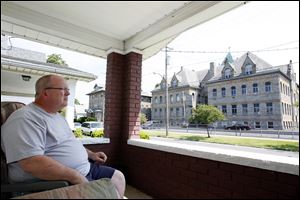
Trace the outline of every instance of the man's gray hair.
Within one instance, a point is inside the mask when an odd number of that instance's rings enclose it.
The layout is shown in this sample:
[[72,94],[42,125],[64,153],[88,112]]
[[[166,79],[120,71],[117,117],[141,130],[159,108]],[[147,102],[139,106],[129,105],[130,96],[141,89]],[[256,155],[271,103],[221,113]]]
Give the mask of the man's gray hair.
[[38,79],[35,85],[35,93],[36,91],[35,97],[38,97],[41,91],[47,87],[49,87],[50,80],[53,75],[47,75],[45,76],[44,76]]

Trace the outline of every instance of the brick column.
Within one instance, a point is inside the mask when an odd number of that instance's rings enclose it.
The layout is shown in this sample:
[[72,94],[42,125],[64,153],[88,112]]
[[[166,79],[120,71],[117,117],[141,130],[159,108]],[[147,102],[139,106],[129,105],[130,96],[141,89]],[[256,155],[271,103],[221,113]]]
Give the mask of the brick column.
[[125,132],[123,140],[126,140],[132,136],[138,135],[140,122],[139,117],[140,110],[141,106],[141,80],[142,60],[142,56],[143,55],[131,52],[125,56],[126,68],[124,83],[124,100],[125,106],[124,104],[123,123],[123,128]]
[[107,55],[107,64],[105,98],[105,136],[110,138],[109,151],[110,163],[116,164],[120,161],[121,149],[127,143],[127,139],[132,135],[137,135],[139,128],[139,119],[141,92],[141,75],[142,55],[132,52],[126,55],[122,55],[114,52]]

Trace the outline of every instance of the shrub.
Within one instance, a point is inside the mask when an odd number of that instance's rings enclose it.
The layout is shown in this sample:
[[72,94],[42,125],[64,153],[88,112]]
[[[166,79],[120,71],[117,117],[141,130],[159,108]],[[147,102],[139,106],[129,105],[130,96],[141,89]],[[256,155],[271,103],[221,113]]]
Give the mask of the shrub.
[[86,121],[97,121],[97,118],[93,117],[88,117],[87,116]]
[[81,118],[77,119],[77,122],[80,122],[81,124],[86,121],[87,117],[79,117]]
[[104,129],[100,129],[102,130],[97,130],[92,132],[91,137],[103,137],[104,135]]
[[74,132],[75,137],[78,138],[83,138],[83,134],[81,128],[77,128]]
[[140,137],[140,139],[145,139],[149,140],[150,139],[149,134],[143,131],[140,131],[139,135]]

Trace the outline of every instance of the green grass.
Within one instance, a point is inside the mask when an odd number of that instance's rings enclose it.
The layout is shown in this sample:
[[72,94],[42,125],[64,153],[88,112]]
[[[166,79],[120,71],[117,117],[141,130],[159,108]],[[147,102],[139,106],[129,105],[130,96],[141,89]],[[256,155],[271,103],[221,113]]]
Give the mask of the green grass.
[[[299,143],[298,141],[294,141],[277,139],[271,139],[249,138],[244,137],[228,136],[212,136],[209,138],[206,136],[202,136],[198,134],[184,133],[179,133],[169,132],[168,138],[172,138],[176,139],[194,141],[206,142],[224,144],[235,145],[252,147],[270,149],[289,151],[299,152]],[[159,131],[143,131],[148,133],[151,138],[151,136],[160,137],[166,137],[165,132]]]

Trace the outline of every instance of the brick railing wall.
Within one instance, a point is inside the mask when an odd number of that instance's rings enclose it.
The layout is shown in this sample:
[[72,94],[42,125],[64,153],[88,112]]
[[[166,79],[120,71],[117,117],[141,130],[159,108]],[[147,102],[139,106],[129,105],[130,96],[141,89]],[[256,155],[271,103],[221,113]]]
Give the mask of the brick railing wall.
[[[290,174],[250,167],[187,156],[145,148],[128,145],[122,151],[122,156],[118,167],[125,175],[127,183],[147,194],[155,198],[198,198],[225,198],[242,199],[246,198],[257,199],[294,199],[299,198],[299,176]],[[87,148],[97,151],[106,151],[105,145],[88,145]]]
[[216,161],[187,156],[128,145],[123,155],[122,162],[126,174],[127,182],[137,188],[149,195],[155,198],[260,198],[275,198],[279,199],[286,198],[299,198],[299,176],[255,168]]

